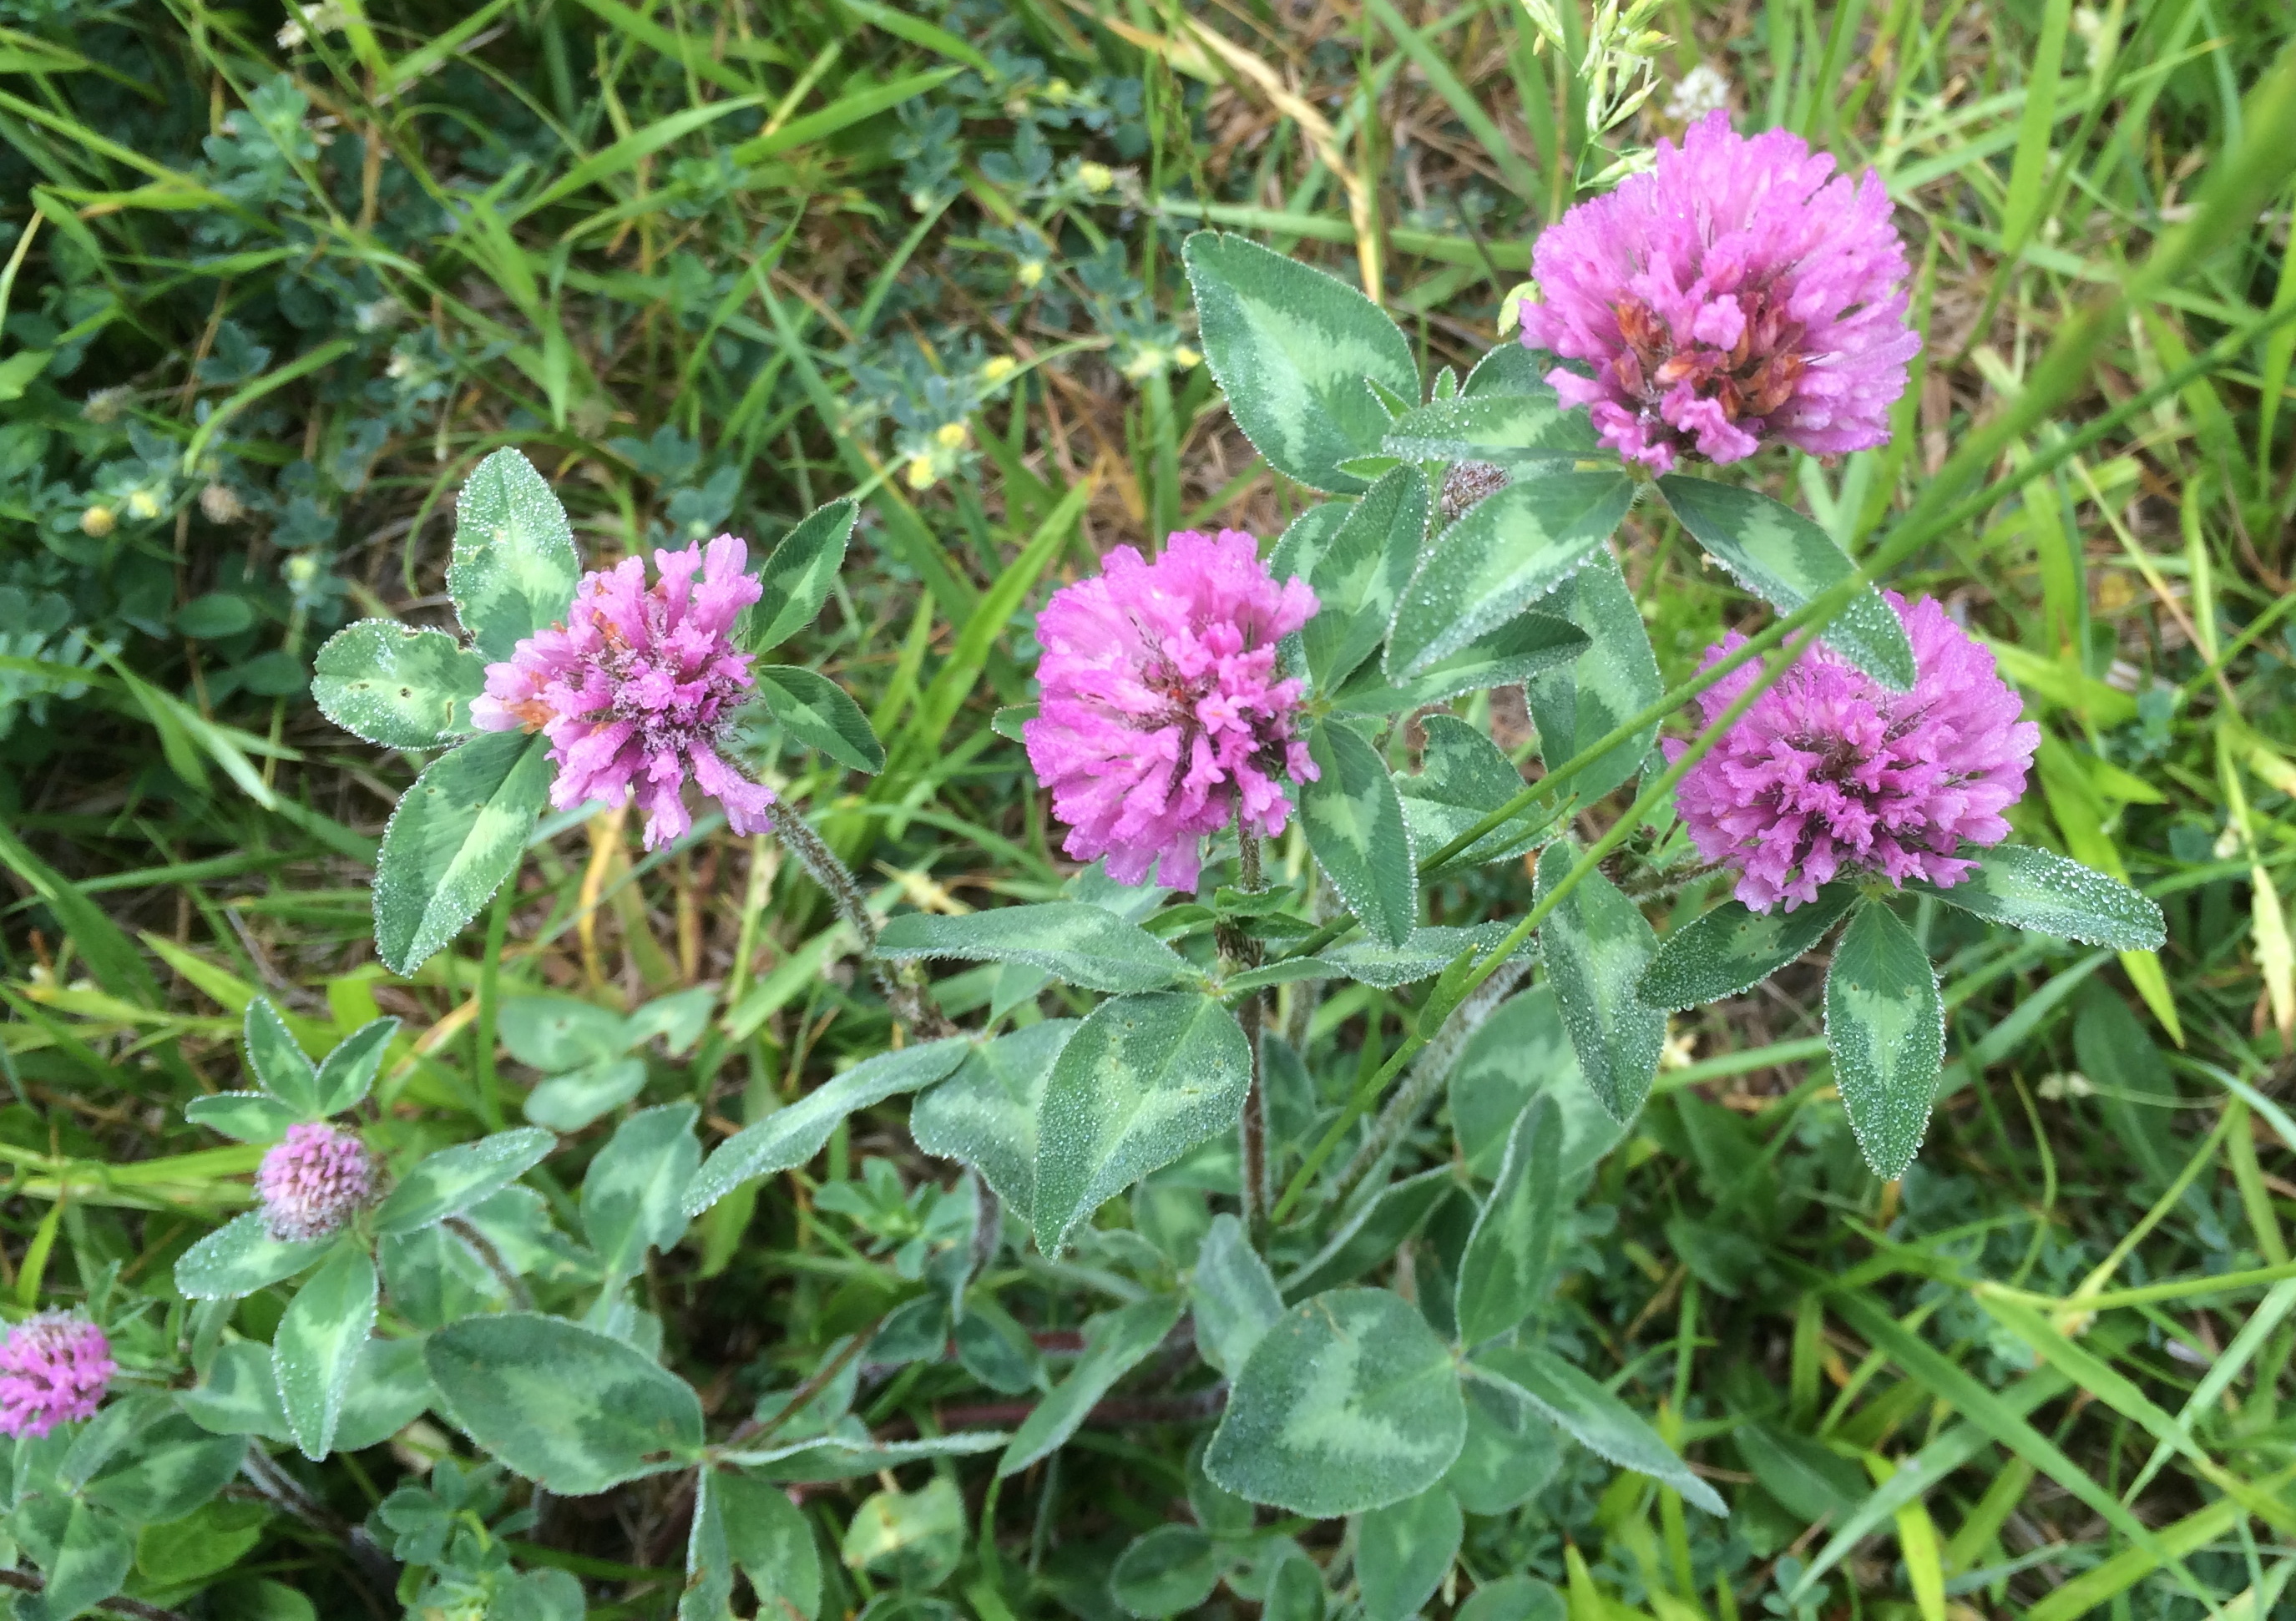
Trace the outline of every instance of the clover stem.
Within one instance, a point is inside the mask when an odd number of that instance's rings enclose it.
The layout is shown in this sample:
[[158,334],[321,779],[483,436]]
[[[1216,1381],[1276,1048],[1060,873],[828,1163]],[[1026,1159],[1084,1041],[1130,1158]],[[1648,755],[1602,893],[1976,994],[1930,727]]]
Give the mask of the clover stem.
[[862,954],[896,1018],[928,1041],[954,1034],[955,1029],[925,990],[877,957],[877,930],[857,880],[828,844],[801,816],[790,813],[775,815],[772,824],[788,849],[830,896],[840,916],[854,932]]
[[[1247,995],[1237,1011],[1249,1052],[1250,1083],[1239,1123],[1239,1187],[1242,1220],[1255,1241],[1264,1234],[1268,1200],[1266,1094],[1263,1078],[1262,1044],[1266,992],[1257,989]],[[1238,813],[1240,886],[1245,893],[1257,893],[1263,886],[1260,839]],[[1263,955],[1261,942],[1225,922],[1217,929],[1222,952],[1247,969],[1259,967]]]

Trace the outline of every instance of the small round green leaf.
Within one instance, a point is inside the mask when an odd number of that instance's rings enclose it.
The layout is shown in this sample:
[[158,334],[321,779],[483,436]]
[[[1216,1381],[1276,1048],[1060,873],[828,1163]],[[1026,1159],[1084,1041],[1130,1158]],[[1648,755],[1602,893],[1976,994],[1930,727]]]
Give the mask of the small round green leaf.
[[1440,1586],[1458,1552],[1464,1526],[1460,1506],[1447,1489],[1439,1484],[1414,1496],[1365,1513],[1358,1527],[1357,1565],[1358,1586],[1366,1621],[1409,1621]]
[[1155,1527],[1132,1541],[1119,1556],[1110,1574],[1110,1592],[1119,1606],[1132,1616],[1152,1621],[1197,1609],[1210,1594],[1224,1572],[1226,1559],[1205,1531],[1196,1527],[1169,1524]]
[[370,619],[356,623],[333,635],[318,652],[310,692],[324,714],[337,725],[370,742],[386,747],[414,749],[435,748],[472,731],[469,702],[483,691],[485,661],[440,630],[414,628],[386,620]]

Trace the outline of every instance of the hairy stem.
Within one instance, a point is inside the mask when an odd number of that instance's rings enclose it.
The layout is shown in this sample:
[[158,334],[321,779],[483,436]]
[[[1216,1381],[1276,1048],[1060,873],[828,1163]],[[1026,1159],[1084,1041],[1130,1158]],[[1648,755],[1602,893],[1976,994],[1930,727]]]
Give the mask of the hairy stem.
[[[1262,1048],[1266,992],[1254,990],[1246,996],[1238,1010],[1238,1019],[1247,1043],[1250,1074],[1250,1085],[1239,1124],[1241,1214],[1245,1229],[1256,1240],[1264,1235],[1268,1199],[1267,1109]],[[1238,813],[1240,882],[1245,893],[1258,893],[1263,886],[1260,839]],[[1260,942],[1237,929],[1222,925],[1219,942],[1223,953],[1246,970],[1260,966],[1264,954]]]
[[775,816],[773,826],[789,849],[831,898],[840,916],[854,932],[872,973],[897,1019],[926,1040],[955,1034],[955,1028],[934,1003],[929,993],[876,956],[877,931],[857,880],[819,834],[800,816],[788,814]]
[[1407,1078],[1381,1113],[1336,1183],[1329,1203],[1340,1208],[1414,1126],[1431,1097],[1447,1077],[1467,1041],[1529,972],[1531,962],[1526,954],[1506,962],[1455,1009],[1437,1036],[1421,1051]]

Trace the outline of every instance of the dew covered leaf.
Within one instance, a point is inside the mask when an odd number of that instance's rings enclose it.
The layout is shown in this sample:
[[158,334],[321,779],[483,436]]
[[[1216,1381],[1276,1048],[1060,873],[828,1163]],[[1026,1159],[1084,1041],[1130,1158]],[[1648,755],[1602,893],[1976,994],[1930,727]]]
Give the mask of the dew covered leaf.
[[1612,1464],[1648,1476],[1673,1488],[1692,1504],[1717,1516],[1727,1515],[1726,1504],[1636,1412],[1578,1367],[1543,1347],[1515,1344],[1491,1347],[1478,1355],[1471,1371],[1505,1398],[1517,1401]]
[[[1422,720],[1426,741],[1420,772],[1394,775],[1415,847],[1432,854],[1521,792],[1525,785],[1521,773],[1484,731],[1455,716],[1436,713]],[[1533,848],[1554,819],[1551,801],[1529,806],[1454,857],[1451,864],[1478,865],[1513,859]]]
[[[1707,479],[1669,473],[1656,481],[1668,504],[1698,544],[1751,592],[1781,610],[1792,612],[1856,571],[1856,565],[1828,533],[1809,519],[1767,495]],[[1827,645],[1893,692],[1910,692],[1916,675],[1913,651],[1898,617],[1872,585],[1863,587],[1822,634]]]
[[1298,789],[1300,822],[1311,853],[1346,905],[1373,935],[1399,947],[1409,937],[1417,917],[1418,890],[1414,856],[1400,797],[1376,749],[1349,724],[1318,720],[1309,733],[1308,748],[1320,776]]
[[1322,1519],[1362,1512],[1414,1495],[1439,1481],[1463,1445],[1467,1417],[1450,1354],[1415,1307],[1385,1289],[1347,1288],[1315,1296],[1290,1310],[1260,1339],[1234,1379],[1227,1406],[1205,1455],[1205,1470],[1216,1484],[1251,1501]]
[[1392,321],[1361,292],[1332,276],[1239,236],[1203,230],[1186,239],[1183,258],[1198,311],[1202,349],[1238,427],[1276,471],[1313,488],[1348,495],[1365,489],[1366,480],[1339,470],[1341,463],[1376,450],[1392,419],[1372,382],[1416,401],[1421,385],[1409,344]]
[[[1615,555],[1605,545],[1538,606],[1542,613],[1554,615],[1583,633],[1589,643],[1567,667],[1535,675],[1525,683],[1525,695],[1536,726],[1542,760],[1553,771],[1660,700],[1664,687],[1647,628]],[[1655,720],[1567,778],[1562,790],[1586,805],[1611,791],[1638,772],[1658,732]]]
[[1576,572],[1622,521],[1633,500],[1634,482],[1617,471],[1571,472],[1514,482],[1487,497],[1433,539],[1398,605],[1385,656],[1390,679],[1412,677],[1517,615]]
[[454,938],[516,869],[539,812],[546,803],[553,777],[546,737],[511,732],[482,733],[433,761],[403,796],[387,824],[376,862],[373,901],[378,954],[393,971],[408,975]]
[[547,483],[520,452],[505,447],[491,454],[473,471],[456,498],[455,532],[447,583],[463,629],[473,638],[478,653],[489,661],[509,660],[518,642],[566,618],[581,573],[569,518]]
[[[1642,1003],[1634,990],[1657,949],[1654,932],[1637,907],[1599,869],[1591,871],[1549,913],[1538,930],[1543,958],[1582,1074],[1606,1109],[1621,1123],[1633,1119],[1648,1093],[1665,1040],[1666,1014]],[[1538,861],[1538,889],[1542,897],[1561,881],[1580,857],[1574,841],[1563,837],[1549,845]]]
[[1082,1021],[1071,1019],[1046,1019],[979,1044],[947,1079],[927,1090],[911,1108],[910,1135],[922,1152],[972,1165],[1008,1208],[1025,1222],[1033,1218],[1038,1111],[1055,1062]]
[[878,1054],[848,1070],[723,1142],[709,1157],[686,1188],[682,1206],[688,1216],[699,1215],[746,1181],[805,1164],[823,1149],[838,1123],[857,1110],[939,1082],[961,1064],[972,1044],[966,1037],[950,1037]]
[[1057,1255],[1074,1229],[1110,1198],[1220,1132],[1234,1127],[1250,1085],[1251,1065],[1247,1044],[1234,1016],[1214,999],[1181,993],[1156,993],[1105,1001],[1083,1022],[1061,1051],[1046,1086],[1037,1118],[1033,1225],[1039,1249]]
[[1648,1007],[1677,1011],[1742,994],[1813,949],[1857,898],[1854,885],[1834,883],[1821,889],[1816,902],[1758,913],[1734,899],[1723,903],[1666,937],[1636,984],[1636,995]]
[[894,962],[942,959],[1017,962],[1044,970],[1082,988],[1119,994],[1160,990],[1197,977],[1194,968],[1160,939],[1100,906],[1075,899],[996,908],[953,916],[920,912],[902,913],[887,921],[879,936],[878,954]]
[[1860,905],[1834,950],[1824,991],[1826,1032],[1840,1093],[1862,1154],[1875,1175],[1888,1180],[1902,1175],[1921,1142],[1931,1109],[1944,1052],[1944,1009],[1934,970],[1913,933],[1884,904],[1870,901]]
[[1957,883],[1944,887],[1916,879],[1905,887],[1995,922],[2124,951],[2152,951],[2166,944],[2165,924],[2159,904],[2127,885],[2082,864],[2037,847],[2007,844],[1984,849],[1964,848],[1963,855],[1978,862],[1977,871]]
[[440,630],[414,628],[388,620],[368,619],[353,624],[332,635],[317,654],[310,692],[323,713],[335,725],[365,741],[384,747],[412,749],[436,748],[473,731],[469,702],[483,690],[486,660]]

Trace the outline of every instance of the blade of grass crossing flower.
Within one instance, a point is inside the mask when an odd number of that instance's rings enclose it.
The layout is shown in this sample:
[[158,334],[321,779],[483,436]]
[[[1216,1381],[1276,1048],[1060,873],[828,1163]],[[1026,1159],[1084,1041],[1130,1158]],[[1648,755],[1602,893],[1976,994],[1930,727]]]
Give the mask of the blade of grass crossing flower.
[[[1680,781],[1792,667],[1813,637],[1803,634],[1770,663],[1666,770],[1649,780],[1628,809],[1551,888],[1543,889],[1529,912],[1455,989],[1458,1002],[1470,996],[1529,938],[1552,911],[1661,804],[1667,802]],[[1308,1153],[1270,1213],[1270,1220],[1280,1222],[1305,1194],[1315,1175],[1357,1118],[1420,1051],[1432,1034],[1414,1030],[1385,1061],[1370,1084],[1358,1088],[1341,1114]],[[1615,737],[1599,742],[1587,756],[1595,758],[1620,739]],[[1847,601],[1847,590],[1835,600]]]

